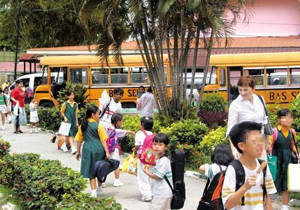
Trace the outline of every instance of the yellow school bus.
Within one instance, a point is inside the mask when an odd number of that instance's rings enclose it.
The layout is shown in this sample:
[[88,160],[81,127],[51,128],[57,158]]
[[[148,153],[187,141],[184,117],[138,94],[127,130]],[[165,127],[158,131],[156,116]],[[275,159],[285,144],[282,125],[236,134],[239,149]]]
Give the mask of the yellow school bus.
[[238,54],[230,54],[212,55],[210,59],[210,64],[213,70],[216,74],[216,83],[212,85],[207,85],[205,89],[206,91],[219,91],[226,100],[231,101],[238,96],[237,83],[239,79],[242,75],[252,75],[256,83],[255,92],[263,96],[267,104],[279,104],[286,107],[300,92],[300,52],[281,52],[279,53],[260,53]]
[[[126,55],[122,56],[124,63],[122,66],[114,61],[113,57],[109,57],[108,60],[109,65],[106,65],[106,62],[101,61],[98,56],[84,56],[56,56],[42,57],[40,60],[40,64],[42,65],[44,77],[43,84],[37,87],[35,94],[35,97],[39,105],[46,107],[58,106],[59,104],[57,100],[58,92],[65,87],[67,82],[74,84],[79,83],[84,85],[87,89],[88,101],[96,103],[97,105],[103,91],[106,90],[112,96],[114,88],[119,87],[123,88],[124,92],[124,95],[121,101],[123,108],[135,108],[137,99],[138,87],[142,85],[146,88],[150,86],[150,80],[149,78],[141,56],[139,55]],[[169,86],[170,81],[170,74],[168,62],[166,54],[164,62],[165,70],[165,77]],[[55,74],[56,77],[50,76]]]

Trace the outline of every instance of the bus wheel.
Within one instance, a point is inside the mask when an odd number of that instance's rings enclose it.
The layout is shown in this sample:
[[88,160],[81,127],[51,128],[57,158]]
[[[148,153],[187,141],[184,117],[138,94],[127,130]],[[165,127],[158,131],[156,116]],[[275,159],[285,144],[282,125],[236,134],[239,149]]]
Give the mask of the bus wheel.
[[54,106],[53,102],[49,101],[42,101],[40,104],[40,106],[47,108],[50,108]]
[[122,108],[136,108],[136,104],[133,102],[123,102],[122,104]]

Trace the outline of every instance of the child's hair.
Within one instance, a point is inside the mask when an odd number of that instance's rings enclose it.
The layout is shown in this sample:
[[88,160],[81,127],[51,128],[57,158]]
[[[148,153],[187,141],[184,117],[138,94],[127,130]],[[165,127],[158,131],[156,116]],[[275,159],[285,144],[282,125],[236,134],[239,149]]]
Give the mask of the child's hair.
[[288,115],[288,114],[292,115],[292,113],[289,109],[285,108],[280,110],[277,112],[277,118],[280,119],[282,117],[284,117]]
[[5,87],[4,91],[8,90],[8,87]]
[[152,130],[154,122],[153,123],[153,118],[149,117],[145,117],[145,116],[141,118],[141,124],[145,130],[150,131]]
[[86,130],[88,125],[88,119],[92,117],[92,114],[96,114],[98,110],[98,107],[94,105],[90,105],[87,109],[85,118],[82,121],[81,126],[81,130],[83,134]]
[[153,142],[158,143],[165,143],[163,144],[168,145],[170,141],[168,136],[166,134],[162,133],[159,133],[154,137]]
[[74,91],[70,90],[66,92],[66,95],[69,96],[73,93],[74,95]]
[[241,153],[243,153],[242,152],[238,146],[238,143],[243,142],[245,142],[247,137],[248,132],[253,131],[259,131],[261,132],[262,125],[258,123],[254,122],[246,121],[235,125],[230,131],[229,134],[231,140],[235,148]]
[[222,144],[218,144],[220,145],[216,145],[211,156],[211,161],[219,165],[228,166],[234,159],[230,146],[231,145]]
[[123,115],[119,113],[116,113],[112,115],[111,120],[112,126],[113,124],[116,129],[116,125],[118,121],[122,121],[123,117]]
[[123,89],[121,88],[115,88],[113,92],[115,96],[115,94],[118,94],[123,95],[124,93]]
[[4,92],[3,91],[0,87],[0,94]]
[[147,90],[147,92],[152,93],[153,91],[152,92],[152,87],[150,86]]

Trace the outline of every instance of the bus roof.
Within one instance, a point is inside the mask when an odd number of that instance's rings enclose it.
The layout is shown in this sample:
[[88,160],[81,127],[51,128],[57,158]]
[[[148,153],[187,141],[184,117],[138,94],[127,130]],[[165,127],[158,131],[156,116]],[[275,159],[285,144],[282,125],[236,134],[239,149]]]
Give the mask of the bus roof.
[[[82,56],[47,56],[40,58],[40,65],[59,66],[79,65],[98,66],[107,66],[105,61],[102,61],[99,56],[84,56],[80,55]],[[144,64],[141,56],[139,55],[123,55],[122,58],[123,58],[124,66],[129,65],[140,66],[144,66]],[[108,60],[109,66],[120,66],[120,64],[116,63],[113,56],[109,56]],[[168,63],[168,56],[164,54],[164,63]]]
[[265,66],[282,66],[299,65],[300,63],[300,52],[281,52],[279,53],[258,53],[236,54],[230,54],[212,55],[210,59],[210,65],[215,66],[242,66],[246,67]]

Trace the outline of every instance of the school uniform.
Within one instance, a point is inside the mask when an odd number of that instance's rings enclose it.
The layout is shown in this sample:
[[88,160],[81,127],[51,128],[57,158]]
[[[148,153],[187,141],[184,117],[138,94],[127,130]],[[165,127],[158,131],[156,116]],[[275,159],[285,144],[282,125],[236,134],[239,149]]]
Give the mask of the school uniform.
[[89,119],[88,121],[88,125],[86,130],[83,134],[80,126],[79,130],[76,135],[75,139],[80,142],[84,141],[81,158],[81,167],[80,172],[84,178],[95,178],[94,173],[94,168],[96,161],[103,160],[105,157],[105,151],[101,142],[105,141],[108,137],[106,132],[102,125],[97,123],[94,119]]
[[76,102],[72,102],[68,100],[67,102],[63,103],[62,107],[61,108],[61,113],[63,113],[66,117],[68,121],[71,125],[70,131],[68,136],[73,137],[76,135],[78,128],[76,122],[76,114],[77,114],[79,110],[78,111],[78,106]]
[[[151,183],[150,179],[148,175],[144,173],[144,165],[138,158],[137,165],[137,182],[139,190],[142,196],[142,200],[151,200],[153,195],[152,194]],[[152,133],[151,131],[138,131],[135,136],[135,146],[139,146],[138,152],[137,150],[138,155],[141,154],[144,141],[146,137],[145,133],[143,132],[146,132],[147,135],[152,135]]]

